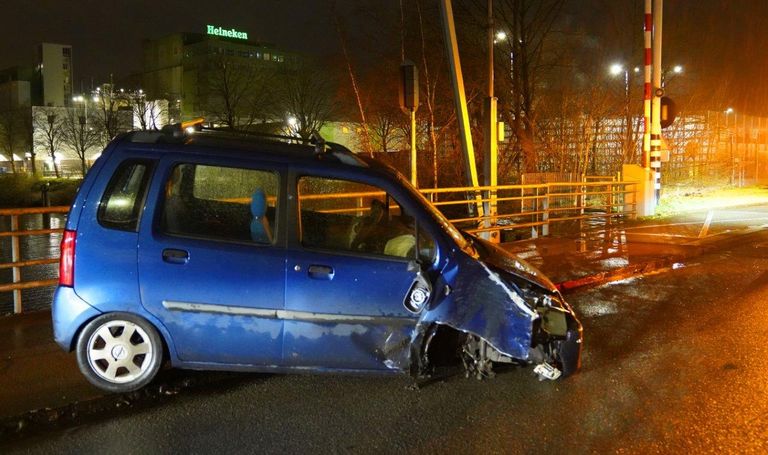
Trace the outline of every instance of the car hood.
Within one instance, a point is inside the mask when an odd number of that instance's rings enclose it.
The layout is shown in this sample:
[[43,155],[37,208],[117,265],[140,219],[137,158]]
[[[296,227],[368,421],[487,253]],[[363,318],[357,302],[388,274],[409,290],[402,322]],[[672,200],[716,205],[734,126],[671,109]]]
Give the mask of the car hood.
[[540,271],[534,266],[496,245],[485,240],[472,236],[470,239],[477,254],[479,260],[504,272],[509,273],[526,280],[550,292],[557,292],[556,286]]

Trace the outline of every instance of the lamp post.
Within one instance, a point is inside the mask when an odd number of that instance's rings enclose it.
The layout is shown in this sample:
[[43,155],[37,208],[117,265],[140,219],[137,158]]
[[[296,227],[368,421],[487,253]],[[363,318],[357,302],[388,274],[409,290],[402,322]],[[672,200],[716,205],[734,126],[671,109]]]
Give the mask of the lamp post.
[[[493,0],[488,0],[487,13],[487,44],[488,50],[487,97],[485,108],[487,118],[485,119],[484,138],[485,142],[483,166],[484,174],[484,186],[496,187],[498,183],[498,152],[497,111],[497,99],[494,94],[494,45],[498,40],[507,37],[504,32],[494,33]],[[488,228],[496,223],[495,216],[497,211],[496,192],[493,188],[484,193],[484,213],[488,217],[482,226]],[[498,230],[485,234],[486,238],[497,244],[500,240]]]
[[724,112],[725,116],[725,129],[727,130],[729,137],[729,154],[731,162],[731,169],[730,184],[733,185],[735,180],[735,159],[733,151],[734,143],[734,132],[729,129],[729,114],[734,114],[734,110],[732,107],[728,107]]
[[[609,68],[609,73],[615,77],[623,74],[624,82],[624,120],[625,126],[623,150],[624,158],[624,162],[629,162],[631,157],[633,162],[634,154],[632,140],[632,134],[633,130],[632,125],[630,79],[630,70],[619,63],[614,63]],[[638,66],[633,69],[634,73],[639,73],[640,69]]]
[[83,105],[83,111],[82,115],[78,115],[78,119],[82,129],[86,125],[87,121],[87,101],[85,97],[81,95],[77,95],[72,98],[73,103],[79,103]]

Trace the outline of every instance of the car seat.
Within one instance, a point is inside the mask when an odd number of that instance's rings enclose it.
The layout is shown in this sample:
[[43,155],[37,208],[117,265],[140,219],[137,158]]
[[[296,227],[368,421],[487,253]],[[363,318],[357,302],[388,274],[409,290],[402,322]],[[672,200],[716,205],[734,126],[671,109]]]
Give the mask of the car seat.
[[261,243],[272,243],[272,236],[270,224],[266,216],[267,204],[266,196],[263,190],[260,188],[253,191],[251,202],[251,213],[252,217],[250,227],[251,239],[256,242]]

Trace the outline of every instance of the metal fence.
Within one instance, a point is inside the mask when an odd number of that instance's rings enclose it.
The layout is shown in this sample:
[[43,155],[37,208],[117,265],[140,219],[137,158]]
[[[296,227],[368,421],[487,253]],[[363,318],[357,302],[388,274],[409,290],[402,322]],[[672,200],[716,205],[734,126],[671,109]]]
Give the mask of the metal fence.
[[[583,229],[583,222],[589,220],[599,220],[610,223],[612,219],[623,217],[634,217],[636,213],[636,200],[637,182],[605,181],[592,181],[586,178],[581,182],[558,182],[522,185],[503,185],[494,187],[425,189],[421,190],[451,222],[470,233],[498,233],[494,237],[502,242],[527,237],[550,236],[552,226],[568,229]],[[480,215],[475,204],[485,205],[484,214]]]
[[[637,183],[617,181],[613,178],[600,181],[586,178],[581,182],[566,182],[488,187],[475,187],[423,189],[422,193],[454,224],[472,233],[488,233],[497,240],[504,241],[550,235],[553,227],[584,229],[583,222],[609,223],[614,219],[621,217],[634,217],[636,213],[635,196]],[[9,219],[11,223],[1,223],[0,232],[0,241],[10,237],[10,262],[1,262],[8,254],[0,255],[0,271],[12,269],[11,283],[0,283],[0,294],[11,292],[13,296],[13,313],[21,313],[24,309],[21,291],[53,286],[57,283],[57,271],[52,271],[43,279],[24,280],[22,272],[24,268],[58,263],[58,249],[47,249],[45,257],[26,257],[30,253],[22,251],[22,238],[36,236],[57,236],[64,232],[62,228],[52,226],[44,221],[47,216],[67,213],[67,206],[40,208],[0,209],[0,219]],[[20,229],[21,216],[37,216],[44,218],[40,228]],[[478,204],[485,205],[487,209],[483,216],[477,211]]]
[[22,250],[22,238],[34,236],[49,236],[63,232],[62,228],[50,227],[50,223],[43,223],[43,228],[33,229],[21,229],[20,219],[24,216],[40,216],[44,218],[49,215],[67,213],[70,208],[66,206],[59,206],[55,207],[27,208],[0,209],[0,217],[9,218],[9,229],[0,231],[0,240],[10,239],[10,262],[0,262],[0,271],[11,269],[11,283],[0,283],[0,293],[9,292],[13,293],[13,313],[21,313],[23,309],[22,300],[22,290],[52,286],[58,282],[55,275],[48,279],[36,280],[24,280],[21,273],[24,268],[49,264],[54,264],[58,262],[58,255],[49,255],[42,257],[24,258]]

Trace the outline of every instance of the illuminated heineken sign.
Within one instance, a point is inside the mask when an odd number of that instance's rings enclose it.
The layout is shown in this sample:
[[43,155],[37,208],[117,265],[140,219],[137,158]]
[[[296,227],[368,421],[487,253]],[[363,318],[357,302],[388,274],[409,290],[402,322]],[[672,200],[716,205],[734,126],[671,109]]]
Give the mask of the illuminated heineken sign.
[[233,28],[231,29],[227,29],[220,27],[212,25],[207,25],[207,34],[210,35],[247,40],[249,35],[245,32],[239,31]]

